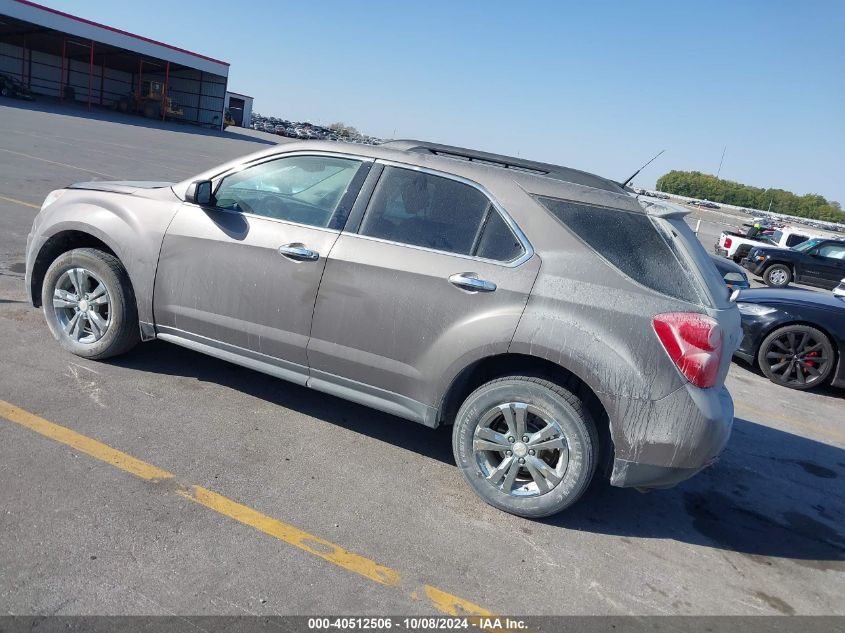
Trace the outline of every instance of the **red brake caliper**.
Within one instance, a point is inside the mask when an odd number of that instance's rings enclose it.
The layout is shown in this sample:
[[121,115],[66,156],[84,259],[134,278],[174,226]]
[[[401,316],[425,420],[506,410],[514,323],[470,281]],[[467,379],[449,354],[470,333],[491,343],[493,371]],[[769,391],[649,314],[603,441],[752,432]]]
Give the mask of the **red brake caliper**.
[[[807,354],[806,359],[813,357],[817,357],[820,353],[816,351],[814,351]],[[809,360],[805,360],[807,366],[815,368],[816,366],[813,362]],[[810,372],[805,368],[801,368],[806,375]]]

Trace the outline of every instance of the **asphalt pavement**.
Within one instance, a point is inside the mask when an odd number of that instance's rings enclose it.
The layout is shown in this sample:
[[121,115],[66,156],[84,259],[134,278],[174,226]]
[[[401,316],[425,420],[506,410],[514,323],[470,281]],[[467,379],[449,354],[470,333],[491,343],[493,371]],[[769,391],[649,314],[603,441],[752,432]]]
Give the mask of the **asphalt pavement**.
[[[177,180],[283,139],[247,130],[209,131],[115,114],[0,101],[0,544],[0,614],[198,615],[499,613],[504,614],[845,614],[845,494],[845,391],[832,388],[805,394],[776,387],[750,367],[735,363],[727,380],[738,407],[734,433],[719,463],[676,488],[644,494],[595,481],[584,501],[562,515],[543,521],[522,520],[485,506],[464,484],[451,456],[450,429],[430,429],[161,342],[144,343],[128,355],[105,362],[86,361],[62,351],[50,336],[40,311],[26,304],[23,277],[25,239],[40,203],[50,190],[81,180]],[[701,234],[705,247],[712,248],[712,235]]]

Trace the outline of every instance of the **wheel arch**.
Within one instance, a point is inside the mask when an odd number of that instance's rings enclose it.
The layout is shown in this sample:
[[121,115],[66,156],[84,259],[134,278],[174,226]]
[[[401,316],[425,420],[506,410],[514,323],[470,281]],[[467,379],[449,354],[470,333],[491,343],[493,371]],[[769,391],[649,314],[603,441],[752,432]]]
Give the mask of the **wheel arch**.
[[35,258],[30,279],[30,290],[33,307],[41,307],[41,295],[43,282],[47,271],[54,260],[64,253],[77,248],[96,248],[112,255],[121,260],[120,256],[110,244],[94,231],[89,231],[78,229],[64,229],[50,236],[40,248]]
[[462,403],[471,392],[491,380],[512,375],[520,375],[546,379],[575,393],[582,401],[594,420],[599,437],[599,468],[609,473],[612,466],[614,447],[611,434],[609,416],[597,393],[580,377],[572,371],[552,361],[540,357],[510,352],[506,352],[481,358],[468,365],[454,377],[440,398],[438,409],[438,419],[440,423],[451,425]]
[[837,358],[837,368],[842,361],[843,354],[840,351],[838,344],[838,338],[826,327],[817,323],[800,319],[797,319],[788,321],[776,323],[760,333],[759,338],[759,343],[753,353],[754,361],[754,365],[758,367],[758,361],[757,357],[763,342],[770,335],[774,332],[780,329],[791,326],[805,326],[813,328],[822,332],[828,339],[831,343],[834,353]]
[[790,271],[794,282],[795,279],[796,268],[794,262],[785,261],[781,260],[777,260],[768,262],[765,268],[761,272],[761,276],[763,279],[771,267],[777,265],[781,265],[787,267]]

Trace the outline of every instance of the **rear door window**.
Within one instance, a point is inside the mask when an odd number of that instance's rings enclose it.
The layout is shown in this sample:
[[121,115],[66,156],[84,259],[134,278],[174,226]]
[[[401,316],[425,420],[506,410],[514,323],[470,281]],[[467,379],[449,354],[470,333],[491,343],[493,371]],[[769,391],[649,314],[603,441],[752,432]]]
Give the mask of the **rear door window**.
[[456,180],[415,170],[387,166],[379,179],[359,230],[361,235],[462,255],[482,257],[498,261],[512,261],[524,253],[524,248],[486,195],[473,186]]

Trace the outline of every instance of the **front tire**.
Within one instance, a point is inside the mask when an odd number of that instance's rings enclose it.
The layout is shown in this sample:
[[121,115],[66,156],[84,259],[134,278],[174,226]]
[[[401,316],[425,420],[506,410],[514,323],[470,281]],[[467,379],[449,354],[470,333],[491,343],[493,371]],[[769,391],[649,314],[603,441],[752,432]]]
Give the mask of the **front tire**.
[[498,509],[527,518],[540,518],[555,514],[574,504],[587,489],[595,470],[598,453],[598,438],[594,422],[579,398],[571,392],[549,381],[531,377],[518,376],[497,379],[482,385],[467,397],[457,414],[453,431],[453,450],[456,461],[465,479],[482,499]]
[[788,325],[772,332],[761,343],[757,356],[758,365],[766,377],[775,384],[798,390],[809,390],[825,383],[829,377],[836,363],[835,351],[828,337],[818,329],[805,325]]
[[788,266],[781,264],[773,264],[764,271],[763,278],[764,282],[770,287],[777,288],[783,288],[788,286],[792,280],[792,271]]
[[42,286],[42,304],[46,320],[52,334],[62,347],[73,354],[90,359],[102,359],[125,353],[140,341],[139,323],[135,298],[127,272],[121,263],[115,256],[93,248],[80,248],[63,253],[48,268]]

